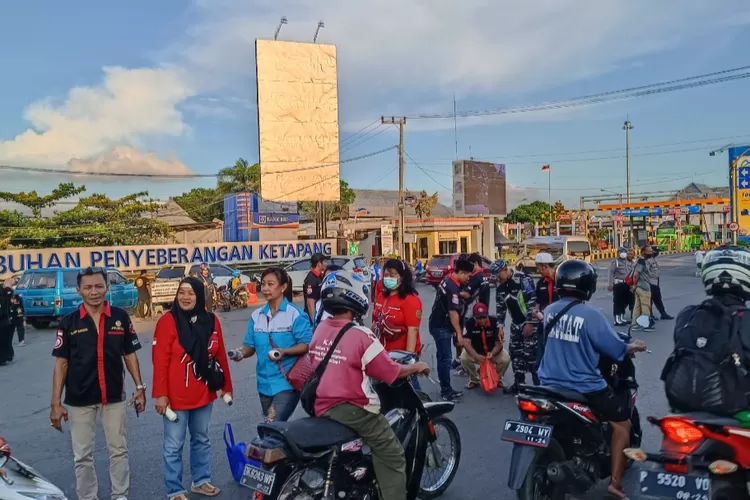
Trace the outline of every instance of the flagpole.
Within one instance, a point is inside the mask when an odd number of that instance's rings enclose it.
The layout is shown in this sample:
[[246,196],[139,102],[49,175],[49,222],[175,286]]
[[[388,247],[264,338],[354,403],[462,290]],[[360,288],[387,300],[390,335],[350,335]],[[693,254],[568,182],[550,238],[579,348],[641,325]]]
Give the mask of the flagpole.
[[552,167],[548,166],[548,193],[549,215],[549,226],[548,235],[551,234],[551,230],[552,216],[551,193],[551,168]]

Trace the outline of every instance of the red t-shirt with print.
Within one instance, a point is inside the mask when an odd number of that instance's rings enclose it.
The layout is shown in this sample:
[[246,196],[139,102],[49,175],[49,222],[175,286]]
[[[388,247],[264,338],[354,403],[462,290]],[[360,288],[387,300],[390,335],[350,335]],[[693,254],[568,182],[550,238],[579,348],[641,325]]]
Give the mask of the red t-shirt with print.
[[[406,350],[407,342],[407,332],[409,327],[420,327],[422,316],[422,301],[416,294],[409,294],[403,300],[396,292],[386,296],[382,293],[377,295],[372,314],[373,330],[378,334],[387,351],[400,350]],[[420,353],[422,348],[420,336],[418,331],[415,352]]]

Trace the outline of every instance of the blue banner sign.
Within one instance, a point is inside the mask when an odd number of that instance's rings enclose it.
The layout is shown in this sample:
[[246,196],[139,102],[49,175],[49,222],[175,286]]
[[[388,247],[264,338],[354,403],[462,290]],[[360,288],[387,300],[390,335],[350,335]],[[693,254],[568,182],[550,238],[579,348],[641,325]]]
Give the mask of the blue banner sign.
[[299,227],[299,215],[290,213],[253,213],[253,226],[257,228],[295,228]]
[[128,271],[171,265],[185,265],[202,262],[231,264],[240,263],[270,263],[307,258],[316,253],[331,255],[335,245],[335,240],[296,240],[292,241],[198,244],[72,248],[46,249],[28,249],[0,251],[0,277],[22,272],[28,269],[41,269],[71,267],[105,267]]
[[[650,207],[652,208],[629,209],[625,209],[621,212],[623,216],[641,217],[648,216],[661,216],[666,214],[670,210],[660,207]],[[700,214],[700,205],[687,205],[680,207],[683,214]],[[620,210],[614,210],[610,213],[615,216],[620,215]]]

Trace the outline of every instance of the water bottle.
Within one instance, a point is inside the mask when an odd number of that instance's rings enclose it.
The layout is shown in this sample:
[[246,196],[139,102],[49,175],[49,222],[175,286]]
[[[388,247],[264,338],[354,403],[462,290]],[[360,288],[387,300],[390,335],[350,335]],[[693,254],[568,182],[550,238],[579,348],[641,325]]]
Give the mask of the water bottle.
[[172,407],[167,407],[165,414],[165,416],[169,421],[174,422],[178,422],[179,418],[177,414],[170,408]]

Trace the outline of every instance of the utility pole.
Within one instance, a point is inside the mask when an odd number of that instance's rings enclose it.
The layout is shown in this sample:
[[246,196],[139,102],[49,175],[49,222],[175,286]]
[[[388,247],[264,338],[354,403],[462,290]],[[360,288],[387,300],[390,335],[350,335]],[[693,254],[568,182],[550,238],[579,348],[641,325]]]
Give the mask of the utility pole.
[[626,133],[626,195],[627,203],[630,204],[631,202],[630,173],[630,150],[629,133],[633,128],[632,124],[628,119],[624,123],[623,129]]
[[398,207],[399,213],[398,236],[399,242],[398,246],[400,258],[405,259],[405,241],[404,231],[405,227],[404,212],[405,208],[404,193],[404,129],[406,122],[406,117],[397,119],[392,116],[389,120],[381,116],[381,124],[399,125],[399,194]]

